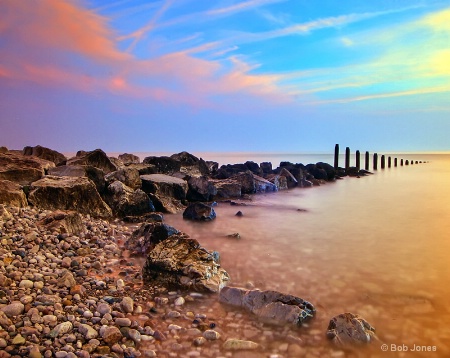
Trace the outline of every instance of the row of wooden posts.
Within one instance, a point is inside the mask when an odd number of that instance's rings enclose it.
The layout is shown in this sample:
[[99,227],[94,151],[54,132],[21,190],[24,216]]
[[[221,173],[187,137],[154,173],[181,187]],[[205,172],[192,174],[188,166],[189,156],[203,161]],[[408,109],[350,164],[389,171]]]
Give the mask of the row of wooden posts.
[[[339,166],[339,144],[335,144],[335,148],[334,163],[334,167],[336,170]],[[345,168],[347,171],[350,167],[350,148],[346,146],[345,155]],[[359,170],[361,169],[360,161],[361,157],[360,151],[358,149],[356,152],[356,163],[355,167]],[[374,152],[373,157],[373,170],[378,170],[378,154]],[[370,154],[367,150],[365,153],[365,170],[369,170],[369,164]],[[414,164],[414,160],[408,160],[400,159],[400,166]],[[381,159],[380,163],[381,169],[385,169],[386,165],[386,159],[385,155],[381,155]],[[392,160],[391,156],[387,156],[387,165],[390,169],[392,165]],[[398,158],[394,157],[394,167],[398,167]],[[420,161],[415,161],[415,164],[423,163]]]

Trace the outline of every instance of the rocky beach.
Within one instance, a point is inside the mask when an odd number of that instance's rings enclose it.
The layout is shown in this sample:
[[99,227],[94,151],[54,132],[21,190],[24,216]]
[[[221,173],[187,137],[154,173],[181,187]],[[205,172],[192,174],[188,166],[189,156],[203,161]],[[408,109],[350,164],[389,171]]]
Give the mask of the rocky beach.
[[[303,357],[352,357],[355,351],[377,339],[375,329],[362,317],[348,312],[329,318],[329,327],[323,331],[309,327],[317,315],[314,303],[286,292],[273,290],[269,281],[262,288],[249,281],[244,287],[233,287],[233,273],[222,267],[220,253],[191,237],[193,233],[183,232],[165,222],[164,215],[182,212],[185,220],[206,221],[220,220],[213,209],[217,205],[229,205],[239,210],[250,204],[253,194],[275,192],[295,187],[318,186],[346,175],[361,176],[368,173],[355,168],[336,169],[325,163],[307,164],[283,162],[275,170],[269,162],[219,165],[183,152],[167,157],[147,157],[142,161],[132,154],[123,154],[116,158],[108,157],[103,151],[79,152],[72,159],[48,148],[38,146],[10,151],[3,147],[0,155],[0,357]],[[318,344],[326,336],[330,345]],[[230,239],[239,239],[239,233],[231,233]]]

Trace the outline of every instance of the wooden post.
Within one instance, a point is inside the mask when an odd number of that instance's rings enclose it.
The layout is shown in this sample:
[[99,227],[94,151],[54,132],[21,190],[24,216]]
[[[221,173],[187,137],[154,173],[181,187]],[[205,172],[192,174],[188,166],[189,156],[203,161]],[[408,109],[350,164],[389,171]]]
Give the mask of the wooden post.
[[414,161],[412,159],[410,163],[412,166],[414,163]]
[[338,169],[339,161],[339,144],[336,144],[335,147],[334,163],[334,167],[336,171]]
[[406,160],[405,163],[406,166],[409,165],[409,160]]
[[394,158],[394,167],[397,167],[398,165],[398,159],[396,158]]
[[370,152],[366,151],[365,156],[365,170],[369,171],[367,170],[369,170],[369,153]]
[[377,170],[378,160],[378,154],[376,153],[374,153],[373,160],[373,169],[376,170]]
[[391,168],[391,158],[389,155],[388,160],[388,168]]
[[404,161],[405,160],[401,159],[400,164],[402,167],[404,165]]
[[348,147],[346,147],[345,158],[345,169],[348,170],[350,166],[350,148]]
[[385,157],[383,154],[381,157],[381,169],[385,169]]
[[356,167],[359,172],[360,169],[360,152],[358,149],[356,152]]

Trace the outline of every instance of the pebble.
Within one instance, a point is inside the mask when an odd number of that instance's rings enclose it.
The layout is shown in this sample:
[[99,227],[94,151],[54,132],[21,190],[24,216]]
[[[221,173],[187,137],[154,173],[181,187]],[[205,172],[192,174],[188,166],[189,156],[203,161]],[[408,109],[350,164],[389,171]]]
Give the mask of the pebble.
[[203,333],[203,337],[208,340],[216,340],[220,338],[220,334],[217,331],[213,330],[207,330]]
[[174,305],[177,306],[181,306],[185,303],[185,299],[183,297],[179,297],[174,301]]

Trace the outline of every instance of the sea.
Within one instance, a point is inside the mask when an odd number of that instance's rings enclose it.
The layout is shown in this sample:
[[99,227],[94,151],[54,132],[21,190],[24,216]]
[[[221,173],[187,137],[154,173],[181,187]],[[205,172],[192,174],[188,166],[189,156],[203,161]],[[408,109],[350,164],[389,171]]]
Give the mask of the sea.
[[[314,353],[331,346],[325,335],[330,320],[333,316],[347,312],[358,314],[373,326],[379,339],[368,346],[349,350],[337,351],[336,356],[371,357],[450,357],[450,154],[409,153],[405,154],[392,154],[392,167],[383,169],[371,170],[373,174],[358,178],[350,177],[309,188],[295,188],[274,193],[252,195],[246,206],[235,206],[220,202],[214,208],[218,216],[213,222],[201,223],[183,220],[182,214],[165,214],[167,223],[197,239],[206,249],[220,252],[222,267],[232,276],[229,285],[279,291],[301,297],[316,306],[316,316],[305,326],[293,332],[306,343],[298,357],[321,356]],[[281,161],[307,164],[322,161],[333,164],[333,154],[243,153],[192,153],[208,160],[215,160],[221,164],[270,161],[275,169]],[[211,297],[209,304],[211,314],[226,316],[229,309],[217,303],[217,297]],[[261,342],[267,346],[267,357],[285,341]],[[413,161],[414,165],[400,166],[400,159]],[[249,322],[256,318],[249,314],[242,317]],[[240,240],[227,236],[239,232]],[[394,158],[398,158],[398,167],[393,166]],[[237,337],[242,333],[235,327]],[[240,209],[242,217],[235,216]],[[342,155],[339,164],[344,165]]]

